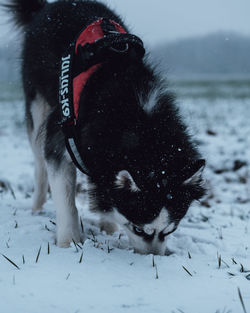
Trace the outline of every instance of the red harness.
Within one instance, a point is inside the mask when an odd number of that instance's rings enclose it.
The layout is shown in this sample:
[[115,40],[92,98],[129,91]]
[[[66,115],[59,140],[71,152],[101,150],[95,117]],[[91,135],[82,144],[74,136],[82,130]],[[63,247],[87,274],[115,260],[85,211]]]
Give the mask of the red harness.
[[[79,152],[78,145],[78,140],[75,128],[77,123],[79,112],[79,104],[82,93],[87,83],[95,71],[105,62],[113,57],[119,57],[142,58],[145,52],[142,41],[137,37],[126,32],[124,28],[113,20],[108,20],[104,18],[100,18],[85,28],[80,34],[71,46],[69,51],[61,58],[61,71],[59,83],[59,101],[61,108],[61,119],[60,123],[62,127],[65,137],[67,149],[75,165],[84,173],[89,175],[88,171]],[[113,29],[108,31],[104,30],[103,24],[108,24]]]
[[[73,98],[74,106],[74,111],[76,119],[78,118],[79,104],[81,94],[87,82],[92,75],[98,68],[101,64],[98,64],[91,66],[88,70],[81,73],[73,79],[73,94],[74,100]],[[102,29],[101,25],[103,21],[103,17],[90,25],[81,33],[76,42],[75,49],[75,54],[77,54],[78,47],[79,45],[83,47],[84,47],[86,43],[92,44],[98,40],[99,39],[104,37],[104,33]],[[123,29],[124,28],[114,21],[110,20],[110,24],[111,22],[115,27],[117,32],[121,33],[125,33],[127,32]]]

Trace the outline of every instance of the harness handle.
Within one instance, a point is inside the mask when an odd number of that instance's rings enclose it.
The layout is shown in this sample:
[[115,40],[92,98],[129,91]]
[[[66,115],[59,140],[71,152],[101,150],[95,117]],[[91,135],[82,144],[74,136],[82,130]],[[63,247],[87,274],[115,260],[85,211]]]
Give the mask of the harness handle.
[[140,38],[134,35],[126,33],[121,33],[109,32],[105,37],[98,39],[92,44],[87,43],[83,46],[79,45],[77,49],[77,53],[74,61],[78,65],[73,67],[77,72],[73,74],[76,76],[83,71],[85,71],[95,64],[103,63],[103,61],[107,62],[111,60],[119,60],[123,58],[129,59],[133,61],[136,61],[143,58],[145,51],[143,44]]

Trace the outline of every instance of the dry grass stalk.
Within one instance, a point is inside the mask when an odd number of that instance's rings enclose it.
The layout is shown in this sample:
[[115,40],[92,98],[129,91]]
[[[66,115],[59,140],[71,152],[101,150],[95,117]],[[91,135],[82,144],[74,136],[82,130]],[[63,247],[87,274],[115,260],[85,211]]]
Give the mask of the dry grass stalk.
[[243,310],[244,313],[247,313],[245,305],[243,299],[239,286],[238,288],[238,293],[240,300]]
[[35,261],[37,264],[40,256],[41,249],[41,245],[38,251],[37,258],[36,256],[36,261]]
[[182,266],[185,271],[192,277],[193,276],[190,272],[186,267]]
[[154,278],[159,279],[158,269],[156,264],[155,263],[156,276],[156,277]]
[[152,266],[155,267],[155,264],[154,255],[152,255]]
[[19,265],[17,265],[10,259],[6,256],[2,254],[3,257],[15,267],[20,270],[21,269],[17,266]]
[[80,258],[79,263],[82,263],[83,256],[83,252],[82,251]]

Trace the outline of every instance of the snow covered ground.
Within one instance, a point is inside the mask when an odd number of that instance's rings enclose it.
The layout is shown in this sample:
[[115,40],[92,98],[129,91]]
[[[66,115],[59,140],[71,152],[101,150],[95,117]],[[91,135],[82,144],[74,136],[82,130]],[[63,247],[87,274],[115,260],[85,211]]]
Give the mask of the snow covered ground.
[[[221,85],[216,83],[212,85],[176,84],[176,91],[180,94],[179,103],[204,156],[208,160],[205,175],[207,179],[208,195],[201,204],[197,203],[192,206],[176,232],[169,236],[168,246],[174,253],[166,257],[134,254],[123,231],[110,236],[99,231],[94,222],[95,218],[87,210],[87,198],[83,185],[79,187],[77,202],[79,210],[88,239],[81,248],[73,245],[68,249],[60,249],[54,245],[55,226],[55,212],[51,198],[47,203],[42,215],[31,216],[31,199],[33,191],[33,161],[23,124],[23,103],[13,91],[7,92],[2,86],[0,98],[1,119],[0,128],[0,303],[0,312],[13,313],[19,312],[24,313],[124,313],[181,313],[244,313],[243,302],[246,312],[250,312],[250,179],[249,175],[250,145],[250,100],[249,91],[246,84]],[[84,177],[79,177],[79,182],[84,181]],[[242,304],[239,294],[239,290],[242,297]]]

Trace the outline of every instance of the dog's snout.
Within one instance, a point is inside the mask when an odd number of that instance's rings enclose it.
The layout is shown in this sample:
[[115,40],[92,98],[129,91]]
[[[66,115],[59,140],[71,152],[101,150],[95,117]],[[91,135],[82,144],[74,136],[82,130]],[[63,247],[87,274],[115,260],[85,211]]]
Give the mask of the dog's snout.
[[164,256],[166,255],[167,256],[173,253],[166,247],[166,246],[162,244],[161,246],[147,246],[146,250],[145,247],[142,249],[138,248],[134,248],[134,252],[139,254],[148,255],[148,254]]

